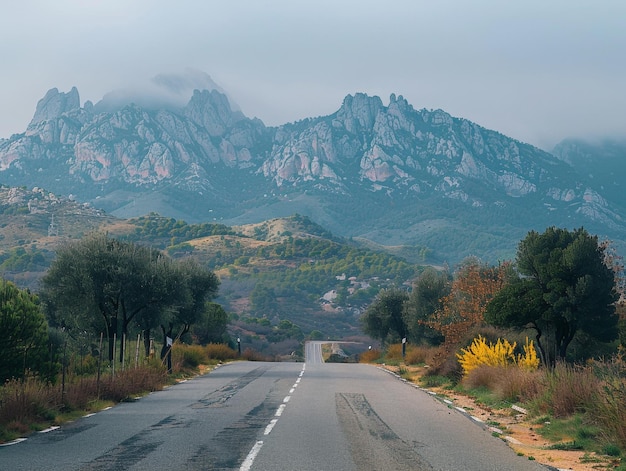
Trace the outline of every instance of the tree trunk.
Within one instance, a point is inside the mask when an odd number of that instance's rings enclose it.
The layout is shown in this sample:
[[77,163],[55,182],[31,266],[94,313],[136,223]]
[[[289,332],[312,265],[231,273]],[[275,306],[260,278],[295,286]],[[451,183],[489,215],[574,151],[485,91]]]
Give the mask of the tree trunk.
[[172,361],[171,363],[172,353],[173,339],[172,334],[173,326],[170,322],[168,332],[162,324],[161,327],[163,334],[163,345],[161,351],[161,358],[166,364],[168,373],[172,373]]
[[108,357],[110,363],[114,360],[114,353],[115,335],[117,332],[117,318],[112,317],[107,327],[108,343],[108,348],[109,352]]
[[146,358],[150,358],[150,343],[151,341],[150,336],[151,334],[151,330],[152,329],[148,328],[143,330],[144,342],[144,346]]

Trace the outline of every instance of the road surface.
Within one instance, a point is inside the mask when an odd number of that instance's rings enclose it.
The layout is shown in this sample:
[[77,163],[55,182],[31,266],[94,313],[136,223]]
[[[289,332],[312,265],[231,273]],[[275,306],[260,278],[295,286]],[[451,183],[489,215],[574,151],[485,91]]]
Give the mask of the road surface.
[[464,470],[546,470],[540,464],[518,456],[503,442],[461,413],[376,367],[356,364],[323,364],[320,342],[309,342],[306,347],[306,363],[235,362],[221,367],[208,374],[149,395],[131,403],[125,403],[44,433],[38,433],[19,443],[0,447],[0,469],[15,470],[264,470],[395,471]]

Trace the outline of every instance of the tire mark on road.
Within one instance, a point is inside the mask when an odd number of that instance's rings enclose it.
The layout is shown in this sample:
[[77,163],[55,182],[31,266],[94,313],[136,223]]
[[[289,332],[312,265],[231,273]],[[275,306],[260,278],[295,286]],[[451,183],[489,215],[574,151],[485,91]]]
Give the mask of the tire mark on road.
[[208,443],[196,452],[194,456],[188,461],[189,467],[186,469],[198,469],[215,471],[238,470],[240,465],[247,455],[251,446],[266,427],[269,421],[274,415],[281,402],[281,396],[274,391],[270,392],[263,402],[251,410],[241,419],[230,426],[222,430]]
[[337,414],[340,424],[349,444],[351,454],[357,468],[361,471],[374,471],[382,469],[393,469],[397,471],[431,471],[435,469],[415,450],[422,445],[418,443],[410,444],[402,440],[378,415],[371,406],[363,394],[343,393],[337,393],[335,397]]
[[143,458],[156,449],[164,442],[160,441],[150,441],[145,434],[141,434],[132,437],[121,443],[106,454],[99,457],[79,469],[82,471],[121,471],[126,470],[143,459]]
[[190,407],[197,409],[212,407],[221,407],[239,391],[256,379],[260,377],[270,369],[269,365],[264,367],[259,367],[225,385],[209,394],[195,403]]
[[[127,439],[114,448],[82,467],[80,471],[108,471],[125,470],[138,463],[164,443],[167,439],[167,434],[172,433],[170,429],[190,427],[197,418],[184,415],[180,416],[169,416],[154,424],[146,430]],[[259,367],[221,387],[190,406],[193,409],[204,409],[210,407],[221,407],[231,398],[250,383],[264,374],[270,367]],[[248,426],[254,426],[254,416],[264,404],[249,412],[243,420],[249,422]],[[208,468],[192,461],[190,469],[221,469],[219,468]],[[264,427],[267,420],[262,418],[256,428]],[[214,448],[211,455],[221,455]],[[195,456],[205,456],[205,453],[199,452]],[[222,430],[218,436],[224,433]],[[244,446],[248,446],[246,441]]]

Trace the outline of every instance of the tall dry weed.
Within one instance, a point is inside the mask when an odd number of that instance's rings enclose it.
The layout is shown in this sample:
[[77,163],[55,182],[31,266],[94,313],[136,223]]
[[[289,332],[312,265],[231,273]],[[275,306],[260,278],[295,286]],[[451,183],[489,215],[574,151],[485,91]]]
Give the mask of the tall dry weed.
[[419,345],[411,345],[407,347],[406,355],[404,360],[406,364],[413,365],[427,364],[431,365],[439,350],[438,347]]
[[495,390],[497,397],[502,400],[510,402],[527,402],[536,398],[541,389],[541,379],[543,372],[539,370],[532,371],[527,369],[513,367],[501,369]]
[[463,386],[469,389],[485,388],[493,391],[497,388],[500,376],[506,368],[488,365],[481,365],[474,368],[464,375],[462,382]]
[[589,366],[574,365],[559,363],[552,369],[545,369],[540,379],[541,382],[537,396],[532,402],[532,408],[539,413],[549,414],[554,417],[566,417],[578,412],[585,412],[592,408],[600,387],[600,381]]
[[55,410],[61,406],[60,395],[55,387],[47,383],[32,375],[28,375],[21,379],[14,379],[6,382],[0,389],[0,425],[12,423],[17,424],[21,423],[38,422],[49,420]]
[[392,344],[387,347],[387,349],[385,353],[385,358],[389,361],[400,361],[403,359],[402,352],[402,344]]
[[224,361],[237,358],[237,352],[226,344],[209,344],[204,347],[205,353],[208,359]]
[[362,363],[372,363],[377,361],[380,360],[381,356],[382,355],[380,350],[376,349],[373,349],[365,351],[359,355],[359,362]]
[[115,377],[106,377],[101,380],[100,391],[100,398],[120,402],[138,394],[160,390],[167,382],[167,373],[166,368],[159,364],[152,364],[139,368],[126,370],[115,375]]
[[615,441],[624,449],[626,449],[626,362],[622,352],[614,356],[611,360],[602,362],[594,362],[592,365],[601,382],[599,392],[597,399],[593,404],[591,410],[592,415],[605,431],[610,441]]

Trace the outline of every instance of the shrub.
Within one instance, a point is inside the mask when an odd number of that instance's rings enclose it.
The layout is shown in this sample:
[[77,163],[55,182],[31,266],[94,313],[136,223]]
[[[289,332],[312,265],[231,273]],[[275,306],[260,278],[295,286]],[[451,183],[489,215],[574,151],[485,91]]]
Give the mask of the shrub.
[[533,342],[527,339],[524,348],[524,354],[515,355],[515,351],[516,343],[511,344],[508,340],[499,338],[495,344],[491,342],[487,343],[485,338],[479,335],[468,348],[462,350],[456,355],[463,369],[464,375],[468,375],[471,371],[482,365],[505,367],[509,365],[515,365],[528,370],[533,370],[537,368],[539,364]]
[[225,344],[209,344],[204,347],[206,357],[209,359],[223,361],[237,358],[237,352]]
[[0,389],[0,424],[6,424],[35,423],[49,419],[51,410],[57,409],[60,405],[60,394],[56,394],[53,387],[49,384],[32,375],[28,375],[22,379],[13,379],[6,382]]
[[601,382],[597,400],[593,402],[590,411],[611,438],[619,443],[622,448],[626,449],[626,362],[621,352],[609,361],[591,363],[594,369]]
[[457,384],[462,378],[463,371],[456,355],[447,355],[446,353],[445,346],[440,346],[435,355],[434,366],[428,369],[425,376],[446,376],[453,384]]
[[407,348],[405,359],[405,363],[412,365],[427,364],[431,364],[435,356],[438,351],[437,347],[418,345],[420,346],[414,346],[412,345]]
[[204,348],[198,345],[186,345],[177,343],[174,347],[173,352],[174,362],[179,363],[176,361],[179,357],[182,361],[182,367],[188,367],[195,368],[204,363],[207,363],[208,359]]
[[491,390],[495,390],[498,384],[501,375],[504,368],[482,364],[472,369],[464,375],[462,382],[464,386],[471,389],[484,388]]
[[463,379],[463,386],[471,389],[486,388],[493,392],[496,398],[503,401],[512,402],[524,402],[537,397],[544,372],[539,370],[531,371],[520,368],[516,368],[497,366],[481,365],[470,371]]
[[403,359],[402,354],[402,344],[391,344],[393,345],[389,345],[385,353],[385,359],[388,361],[400,361]]
[[250,348],[246,348],[242,353],[241,358],[250,361],[264,361],[268,359],[263,356],[263,355],[256,351]]
[[365,351],[359,355],[359,362],[364,363],[372,363],[377,361],[380,360],[381,356],[381,351],[377,349],[373,349]]
[[531,371],[521,368],[506,368],[500,369],[499,376],[499,380],[496,386],[495,392],[499,399],[511,402],[526,402],[535,398],[539,394],[540,388],[540,379],[544,373],[540,370]]
[[600,382],[590,367],[578,366],[558,362],[554,369],[546,369],[540,379],[539,391],[536,398],[531,403],[531,407],[540,413],[547,413],[555,417],[566,417],[577,412],[584,412],[592,408],[600,387]]
[[198,345],[186,345],[182,352],[183,356],[183,366],[190,366],[191,368],[195,368],[202,363],[205,363],[207,359],[206,353],[202,347]]
[[156,365],[152,364],[141,368],[131,369],[126,370],[119,373],[113,378],[104,378],[101,382],[101,389],[100,398],[120,402],[138,394],[155,391],[161,389],[163,385],[167,383],[167,371],[161,364]]

